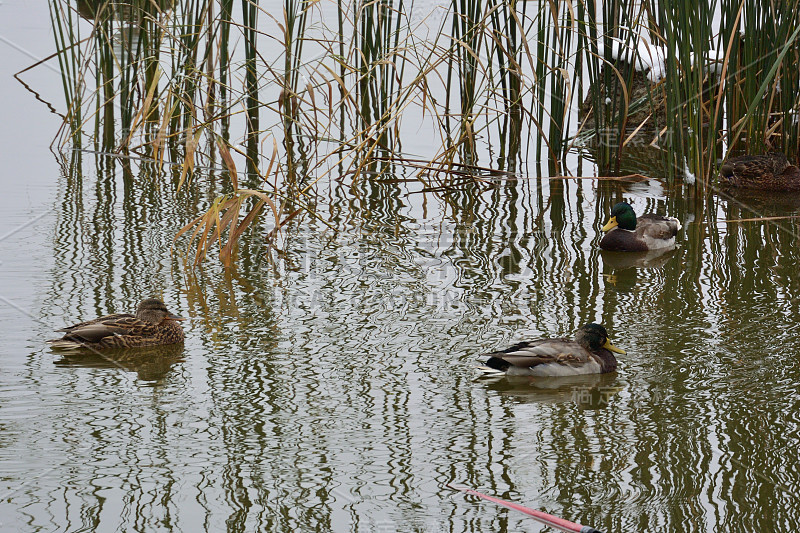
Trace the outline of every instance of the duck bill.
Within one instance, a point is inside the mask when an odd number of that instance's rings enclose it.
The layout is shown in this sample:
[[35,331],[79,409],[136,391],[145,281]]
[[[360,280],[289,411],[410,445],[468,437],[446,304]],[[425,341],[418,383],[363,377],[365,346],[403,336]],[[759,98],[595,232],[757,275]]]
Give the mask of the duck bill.
[[168,313],[166,317],[169,320],[180,321],[184,321],[187,319],[186,318],[176,315],[172,313]]
[[621,354],[626,354],[626,351],[611,344],[610,340],[606,339],[606,343],[602,347],[613,352],[615,352]]
[[618,223],[615,216],[610,218],[606,224],[601,228],[603,232],[607,232],[614,228],[618,226]]

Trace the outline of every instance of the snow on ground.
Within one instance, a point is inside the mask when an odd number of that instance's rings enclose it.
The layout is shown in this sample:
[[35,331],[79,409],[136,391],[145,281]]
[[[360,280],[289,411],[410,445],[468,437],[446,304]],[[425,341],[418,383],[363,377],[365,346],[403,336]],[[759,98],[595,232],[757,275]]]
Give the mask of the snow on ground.
[[[618,38],[613,38],[611,56],[615,60],[622,60],[634,65],[635,70],[646,73],[650,83],[656,83],[666,76],[666,48],[652,42],[646,29],[640,26],[634,32],[627,28],[621,28],[624,37]],[[692,66],[700,66],[707,72],[717,75],[721,74],[724,56],[724,49],[710,48],[705,57],[701,58],[699,53],[692,56]]]

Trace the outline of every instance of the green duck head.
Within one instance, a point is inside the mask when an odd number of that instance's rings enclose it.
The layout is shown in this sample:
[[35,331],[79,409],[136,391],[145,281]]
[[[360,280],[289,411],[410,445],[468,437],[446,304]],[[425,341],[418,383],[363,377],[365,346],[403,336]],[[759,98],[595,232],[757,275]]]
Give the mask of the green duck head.
[[136,317],[141,320],[153,324],[159,324],[166,319],[169,320],[185,320],[185,319],[169,312],[164,304],[161,300],[154,298],[150,298],[141,301],[138,306],[136,312]]
[[602,231],[606,232],[618,226],[619,228],[632,231],[636,229],[637,219],[632,207],[627,202],[621,202],[614,205],[611,212],[611,217],[607,223],[602,227]]
[[608,338],[606,329],[601,325],[594,323],[589,323],[577,330],[575,337],[576,342],[593,352],[604,348],[613,352],[622,354],[626,354],[625,351],[611,344]]

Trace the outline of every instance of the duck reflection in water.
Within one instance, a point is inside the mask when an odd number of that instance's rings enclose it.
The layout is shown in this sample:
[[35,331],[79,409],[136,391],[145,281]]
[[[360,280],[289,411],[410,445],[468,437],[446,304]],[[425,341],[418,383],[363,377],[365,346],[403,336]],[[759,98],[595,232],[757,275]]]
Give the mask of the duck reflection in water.
[[546,378],[531,376],[506,376],[484,377],[480,380],[488,383],[487,389],[495,392],[502,396],[511,398],[520,403],[559,404],[573,403],[583,409],[601,409],[610,405],[613,397],[624,388],[616,373],[553,378]]
[[135,372],[140,380],[147,381],[157,381],[163,378],[175,364],[184,360],[184,347],[182,343],[163,346],[156,346],[133,349],[118,349],[100,352],[89,349],[74,350],[62,353],[62,358],[54,362],[61,367],[74,367],[119,369],[129,372]]

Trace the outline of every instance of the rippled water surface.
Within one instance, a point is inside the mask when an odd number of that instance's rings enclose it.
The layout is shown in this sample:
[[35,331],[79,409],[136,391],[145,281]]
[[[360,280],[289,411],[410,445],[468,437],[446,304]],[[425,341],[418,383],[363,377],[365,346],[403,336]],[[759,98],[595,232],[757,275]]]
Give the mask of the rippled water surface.
[[[751,217],[796,215],[800,199],[717,195],[700,200],[652,181],[538,180],[538,169],[529,168],[520,180],[452,196],[449,204],[410,185],[358,183],[353,190],[326,182],[317,211],[334,229],[307,218],[288,225],[272,262],[256,235],[242,248],[236,268],[224,270],[213,260],[192,270],[172,241],[177,226],[193,216],[185,201],[141,171],[133,188],[125,185],[120,159],[50,154],[48,144],[59,121],[9,77],[33,61],[9,45],[0,62],[11,120],[0,126],[4,142],[0,282],[3,355],[0,389],[0,528],[10,531],[104,531],[533,532],[545,530],[527,517],[448,490],[444,483],[462,484],[610,532],[782,531],[791,529],[800,515],[800,436],[799,239],[797,220],[726,222]],[[616,374],[564,382],[478,380],[473,369],[481,353],[523,338],[565,335],[590,320],[605,323],[615,343],[627,351]],[[44,346],[53,329],[102,314],[129,310],[149,295],[161,295],[171,309],[188,318],[186,344],[138,353],[113,364],[100,357],[66,358]],[[642,265],[598,250],[599,231],[613,203],[624,196],[638,211],[675,215],[684,225],[677,251]],[[0,26],[5,31],[22,4],[0,5]],[[46,19],[24,31],[47,38]],[[47,71],[34,74],[45,87],[59,78]]]

